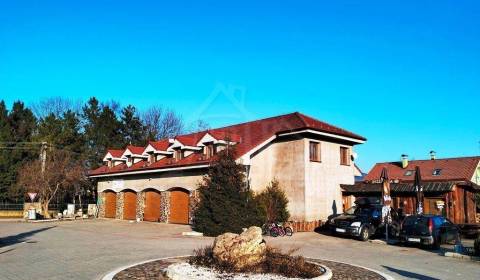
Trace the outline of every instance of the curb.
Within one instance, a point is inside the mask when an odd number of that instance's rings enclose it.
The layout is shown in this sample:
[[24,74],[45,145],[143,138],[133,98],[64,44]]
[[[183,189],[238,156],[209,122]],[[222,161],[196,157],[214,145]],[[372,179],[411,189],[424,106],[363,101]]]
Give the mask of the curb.
[[480,257],[476,256],[471,256],[457,253],[451,252],[445,252],[444,255],[445,257],[449,257],[454,258],[467,260],[476,261],[480,261]]
[[383,272],[381,272],[377,270],[366,267],[363,266],[350,263],[343,262],[341,261],[325,259],[323,259],[321,260],[335,262],[348,265],[354,266],[368,270],[378,274],[383,277],[387,280],[395,280],[395,278],[390,275],[387,274]]
[[98,279],[101,280],[113,280],[113,277],[118,273],[128,268],[146,263],[161,260],[163,260],[175,258],[179,258],[191,256],[192,255],[182,255],[184,256],[179,256],[167,257],[151,259],[139,262],[132,264],[127,265],[120,267],[117,268],[112,271],[109,272],[105,275]]
[[[109,272],[103,276],[98,279],[101,280],[112,280],[115,275],[120,272],[131,267],[155,261],[162,260],[178,258],[188,257],[192,255],[183,255],[181,256],[166,257],[151,259],[119,267]],[[378,274],[383,277],[387,280],[395,280],[395,278],[385,273],[369,268],[362,266],[333,260],[321,259],[322,260],[340,263],[348,265],[354,266],[368,270]],[[333,276],[331,269],[324,265],[321,266],[325,268],[325,274],[313,279],[324,280],[330,280]]]

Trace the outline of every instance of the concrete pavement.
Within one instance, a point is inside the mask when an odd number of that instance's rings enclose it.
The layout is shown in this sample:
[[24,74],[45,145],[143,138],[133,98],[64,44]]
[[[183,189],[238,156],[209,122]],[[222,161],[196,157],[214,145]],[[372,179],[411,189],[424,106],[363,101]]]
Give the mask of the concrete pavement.
[[[188,226],[151,223],[133,223],[115,220],[85,220],[36,224],[17,222],[0,222],[0,279],[97,279],[115,268],[144,260],[163,257],[191,254],[193,249],[211,244],[214,239],[205,237],[183,237],[180,232],[191,230]],[[387,273],[398,279],[479,279],[480,271],[480,263],[443,257],[437,253],[414,248],[381,245],[312,233],[298,233],[291,237],[267,238],[267,243],[285,249],[298,248],[298,253],[308,257],[319,258],[357,264]]]

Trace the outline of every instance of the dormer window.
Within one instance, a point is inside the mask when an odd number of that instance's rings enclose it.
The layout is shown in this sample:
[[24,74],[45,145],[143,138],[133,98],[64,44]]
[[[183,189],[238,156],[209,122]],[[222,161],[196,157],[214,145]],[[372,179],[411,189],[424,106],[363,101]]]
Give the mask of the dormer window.
[[112,168],[113,166],[113,160],[109,159],[111,160],[108,160],[107,164],[108,168]]
[[205,146],[205,152],[206,158],[212,158],[215,153],[215,148],[213,143],[210,143]]
[[441,170],[443,169],[434,169],[432,173],[433,176],[437,176],[441,175]]

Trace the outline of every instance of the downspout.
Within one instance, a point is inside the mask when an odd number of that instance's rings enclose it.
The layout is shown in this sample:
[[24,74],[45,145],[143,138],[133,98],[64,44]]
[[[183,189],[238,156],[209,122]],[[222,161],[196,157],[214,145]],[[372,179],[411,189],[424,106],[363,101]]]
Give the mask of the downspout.
[[249,165],[245,165],[246,179],[246,186],[245,186],[247,191],[250,191],[250,168],[251,166]]

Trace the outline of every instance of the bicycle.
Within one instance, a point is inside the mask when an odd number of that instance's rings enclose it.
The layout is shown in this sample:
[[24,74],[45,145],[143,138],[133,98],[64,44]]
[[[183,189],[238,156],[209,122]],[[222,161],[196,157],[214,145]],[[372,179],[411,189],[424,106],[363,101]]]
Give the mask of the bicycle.
[[285,226],[280,224],[274,223],[268,223],[263,225],[262,228],[262,233],[265,235],[269,233],[271,237],[286,236],[292,236],[293,234],[293,229],[289,226]]

